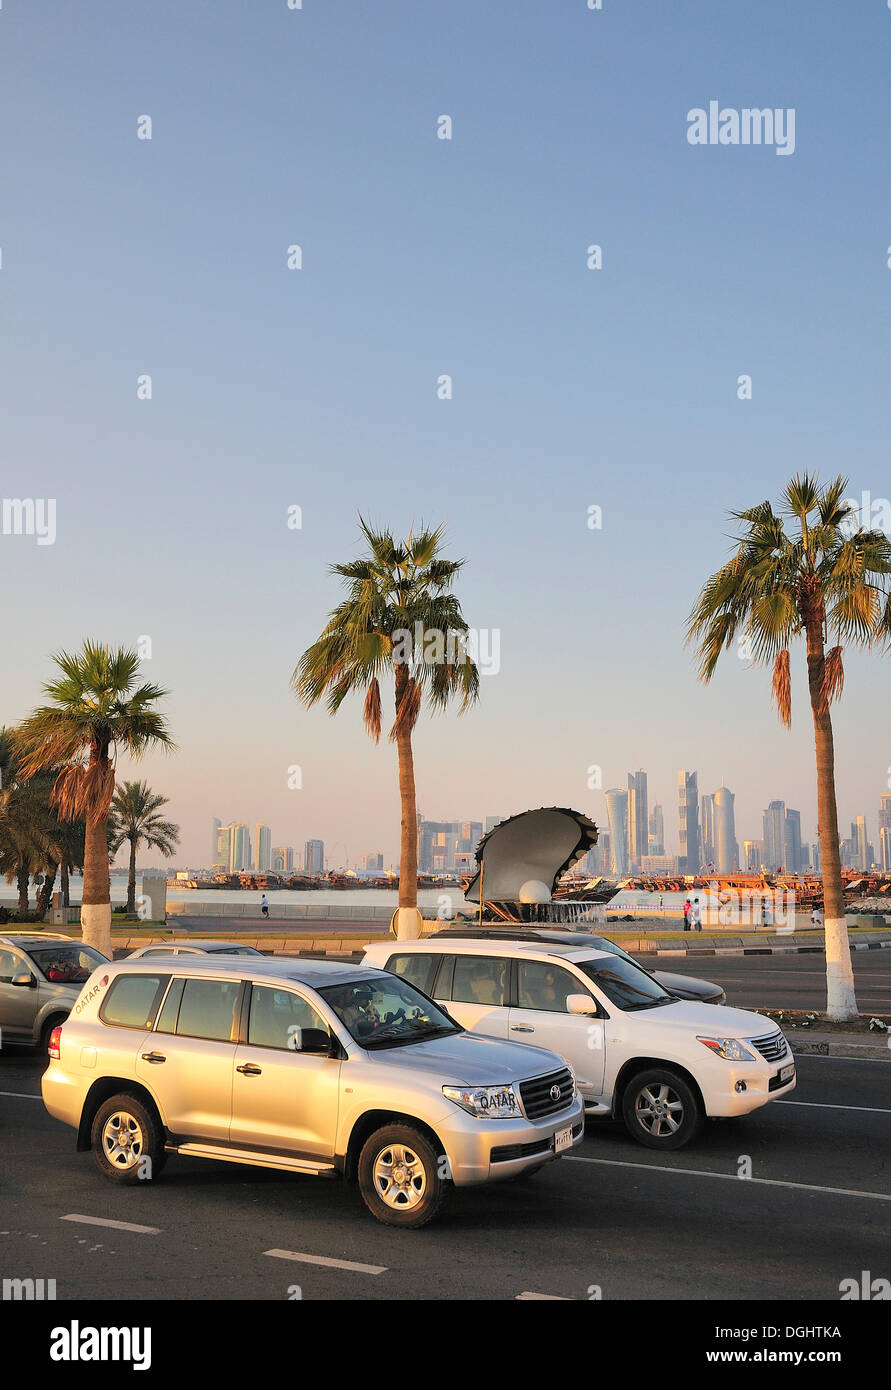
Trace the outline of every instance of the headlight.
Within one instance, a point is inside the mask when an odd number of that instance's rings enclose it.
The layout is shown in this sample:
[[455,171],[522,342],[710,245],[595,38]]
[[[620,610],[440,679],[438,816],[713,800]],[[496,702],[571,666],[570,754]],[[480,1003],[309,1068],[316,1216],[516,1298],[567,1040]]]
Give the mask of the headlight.
[[743,1061],[756,1060],[754,1054],[745,1047],[738,1039],[700,1036],[697,1039],[716,1054],[726,1060]]
[[522,1115],[519,1099],[512,1083],[507,1085],[475,1087],[442,1086],[444,1096],[475,1117],[483,1119],[514,1118]]

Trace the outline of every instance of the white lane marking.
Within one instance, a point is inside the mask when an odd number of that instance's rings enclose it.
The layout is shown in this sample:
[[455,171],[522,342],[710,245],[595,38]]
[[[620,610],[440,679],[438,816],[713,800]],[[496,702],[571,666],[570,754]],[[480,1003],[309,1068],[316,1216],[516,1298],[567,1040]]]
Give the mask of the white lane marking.
[[[795,1056],[797,1060],[805,1060],[809,1062],[815,1060],[834,1062],[876,1063],[886,1065],[886,1058],[876,1058],[841,1056],[829,1056],[817,1053],[796,1053]],[[887,1060],[891,1060],[891,1049],[889,1049],[889,1056]]]
[[0,1096],[31,1099],[38,1100],[42,1100],[42,1096],[38,1094],[28,1093],[17,1093],[0,1091]]
[[538,1293],[530,1291],[525,1291],[515,1296],[515,1301],[524,1300],[570,1301],[561,1296]]
[[565,1155],[566,1161],[574,1161],[607,1166],[618,1166],[675,1175],[699,1176],[736,1182],[745,1182],[751,1185],[765,1185],[845,1196],[858,1197],[891,1202],[891,1194],[883,1194],[866,1191],[835,1188],[775,1179],[757,1178],[740,1179],[736,1174],[720,1173],[709,1170],[697,1170],[682,1168],[670,1168],[657,1165],[614,1160],[596,1159],[573,1155]]
[[776,1104],[781,1105],[804,1106],[811,1108],[830,1108],[844,1110],[861,1111],[867,1113],[891,1114],[891,1109],[871,1107],[796,1101],[777,1101]]
[[264,1255],[332,1268],[373,1275],[377,1275],[387,1272],[387,1267],[372,1265],[278,1249],[264,1251]]
[[161,1228],[142,1225],[115,1220],[79,1214],[68,1214],[60,1218],[61,1220],[84,1224],[108,1227],[119,1230],[128,1231],[136,1233],[157,1234],[161,1233]]

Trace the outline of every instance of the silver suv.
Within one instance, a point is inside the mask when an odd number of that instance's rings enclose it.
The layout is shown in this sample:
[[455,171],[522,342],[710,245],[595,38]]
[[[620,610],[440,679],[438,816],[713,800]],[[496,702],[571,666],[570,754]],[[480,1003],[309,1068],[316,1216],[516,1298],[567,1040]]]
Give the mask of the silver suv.
[[450,1188],[503,1179],[537,1168],[581,1142],[584,1127],[582,1102],[566,1062],[552,1052],[473,1035],[407,981],[382,970],[315,960],[218,957],[151,958],[110,964],[90,977],[68,1021],[52,1035],[41,1091],[49,1113],[77,1129],[77,1149],[91,1148],[101,1173],[120,1184],[157,1176],[169,1152],[305,1173],[356,1178],[368,1210],[385,1224],[419,1228],[434,1218]]
[[99,950],[59,933],[22,933],[0,935],[0,1044],[11,1043],[42,1047],[45,1052],[51,1031],[64,1021],[92,971],[98,966],[107,963],[107,959]]

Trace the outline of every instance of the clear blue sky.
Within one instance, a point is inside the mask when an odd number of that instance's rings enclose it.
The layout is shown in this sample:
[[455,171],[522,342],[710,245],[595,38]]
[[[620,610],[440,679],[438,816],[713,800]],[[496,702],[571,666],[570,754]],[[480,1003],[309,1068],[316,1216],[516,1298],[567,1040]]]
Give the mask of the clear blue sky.
[[[470,624],[501,631],[501,664],[472,715],[426,720],[417,737],[418,804],[429,818],[476,817],[557,802],[606,818],[602,796],[586,789],[587,767],[599,763],[608,787],[642,764],[676,848],[675,769],[697,767],[704,791],[726,782],[737,794],[738,839],[761,835],[761,809],[776,796],[801,809],[805,838],[815,838],[812,743],[801,652],[794,654],[794,730],[782,732],[769,702],[769,677],[729,657],[710,688],[700,688],[681,631],[699,585],[728,552],[726,512],[775,494],[797,468],[849,473],[853,491],[888,497],[890,11],[882,0],[691,3],[488,0],[265,3],[4,4],[0,16],[2,140],[0,427],[3,496],[56,498],[57,543],[0,535],[5,637],[0,722],[13,723],[36,703],[52,651],[94,635],[115,643],[153,638],[149,675],[173,691],[167,707],[179,754],[143,765],[183,829],[183,863],[207,861],[210,817],[270,821],[275,844],[324,838],[337,859],[399,844],[395,756],[363,735],[359,707],[304,713],[287,689],[290,670],[338,597],[326,565],[355,554],[357,512],[404,531],[416,519],[446,523],[452,552],[468,559],[459,591]],[[888,658],[851,658],[837,725],[840,822],[875,811],[888,780]],[[713,99],[728,107],[795,108],[796,150],[688,145],[686,112]],[[137,376],[152,374],[153,400],[137,401]],[[588,244],[603,246],[603,270],[586,269]],[[739,374],[752,374],[753,400],[736,399]],[[436,399],[439,374],[453,376],[453,400]],[[303,247],[303,270],[285,268],[289,244]],[[302,765],[303,790],[287,791],[287,767]],[[152,141],[136,139],[138,116],[152,116]],[[303,530],[286,528],[290,504],[303,507]],[[603,530],[586,528],[590,504],[603,507]],[[453,140],[435,138],[440,115],[453,118]]]

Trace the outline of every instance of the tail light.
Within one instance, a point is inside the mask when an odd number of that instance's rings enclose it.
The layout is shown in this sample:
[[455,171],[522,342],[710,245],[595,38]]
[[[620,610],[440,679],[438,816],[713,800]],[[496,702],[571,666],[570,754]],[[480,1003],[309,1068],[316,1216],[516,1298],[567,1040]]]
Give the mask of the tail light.
[[52,1029],[49,1037],[48,1046],[48,1056],[53,1059],[60,1060],[61,1039],[62,1025],[58,1025]]

